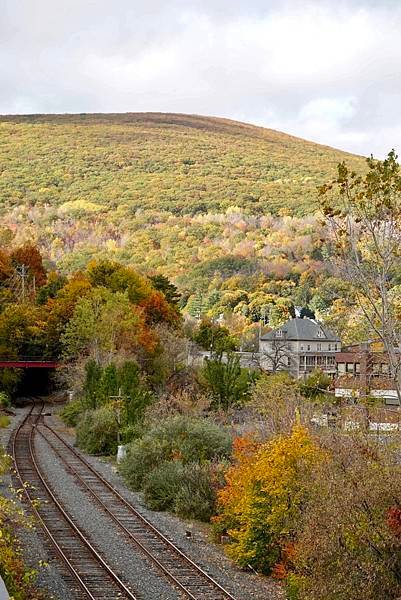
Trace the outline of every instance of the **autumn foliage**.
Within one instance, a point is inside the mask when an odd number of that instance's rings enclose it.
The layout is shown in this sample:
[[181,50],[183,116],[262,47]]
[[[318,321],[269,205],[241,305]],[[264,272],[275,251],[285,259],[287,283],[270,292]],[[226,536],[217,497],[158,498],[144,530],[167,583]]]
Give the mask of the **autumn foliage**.
[[[145,369],[151,370],[156,350],[160,353],[160,341],[156,328],[158,324],[174,327],[180,324],[180,315],[176,302],[169,302],[161,291],[155,289],[149,279],[131,268],[109,260],[90,262],[87,268],[73,274],[68,278],[54,270],[46,272],[39,249],[31,244],[26,244],[9,252],[0,250],[0,355],[15,358],[29,357],[60,358],[69,363],[92,358],[104,366],[121,356],[127,359],[138,359]],[[0,387],[10,394],[10,385],[4,381],[3,372],[0,376]],[[175,288],[166,280],[166,289]]]
[[251,567],[263,573],[275,572],[280,578],[285,575],[286,565],[291,556],[293,535],[305,496],[305,474],[322,460],[322,454],[307,430],[297,425],[288,435],[279,436],[266,443],[259,445],[249,440],[238,439],[235,444],[235,463],[226,474],[226,486],[219,492],[219,502],[220,512],[215,521],[216,530],[229,534],[230,542],[227,546],[227,554],[243,567]]

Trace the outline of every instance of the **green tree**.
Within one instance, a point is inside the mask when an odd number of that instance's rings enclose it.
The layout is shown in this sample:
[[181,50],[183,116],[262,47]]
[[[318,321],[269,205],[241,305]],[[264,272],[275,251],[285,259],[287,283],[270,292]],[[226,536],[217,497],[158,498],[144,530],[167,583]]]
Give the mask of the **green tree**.
[[172,284],[168,278],[162,275],[158,274],[150,277],[150,281],[151,281],[154,288],[159,291],[162,292],[166,299],[170,304],[177,305],[180,303],[181,295],[178,291],[177,287],[173,284]]
[[230,352],[225,363],[220,359],[206,359],[205,364],[202,370],[202,377],[214,400],[215,407],[227,409],[233,406],[239,406],[243,404],[247,398],[249,393],[251,384],[255,379],[256,375],[254,372],[241,368],[239,358]]
[[85,367],[85,377],[84,390],[85,399],[87,403],[90,408],[96,408],[98,404],[98,391],[100,383],[102,376],[102,367],[93,359],[91,359],[86,362]]
[[237,342],[230,334],[229,330],[225,327],[221,326],[205,320],[200,325],[194,336],[194,341],[200,345],[203,348],[220,357],[225,352],[230,352],[236,349]]
[[126,293],[119,292],[115,293],[103,288],[95,288],[83,298],[77,302],[73,315],[67,326],[62,338],[64,349],[64,353],[67,358],[73,358],[81,355],[90,357],[100,364],[109,364],[119,351],[132,352],[139,332],[140,319],[139,315],[135,313]]

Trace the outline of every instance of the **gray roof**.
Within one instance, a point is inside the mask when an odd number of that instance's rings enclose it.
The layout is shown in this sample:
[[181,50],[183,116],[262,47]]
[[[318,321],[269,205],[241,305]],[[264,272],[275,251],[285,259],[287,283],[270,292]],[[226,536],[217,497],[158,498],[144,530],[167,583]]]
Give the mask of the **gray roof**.
[[[320,340],[324,340],[336,342],[341,342],[340,338],[320,323],[314,320],[307,318],[293,318],[288,321],[282,326],[263,335],[260,339],[263,341],[265,340],[280,339],[277,333],[280,329],[283,333],[282,338],[289,340],[303,340],[307,341]],[[323,335],[318,335],[319,330],[323,332]]]

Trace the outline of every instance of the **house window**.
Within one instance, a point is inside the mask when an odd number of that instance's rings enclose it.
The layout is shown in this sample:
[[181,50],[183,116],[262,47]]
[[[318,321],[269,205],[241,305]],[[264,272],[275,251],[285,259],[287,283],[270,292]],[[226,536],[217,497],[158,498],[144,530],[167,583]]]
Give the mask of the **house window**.
[[279,328],[276,332],[276,337],[281,337],[279,338],[283,337],[283,331],[280,329]]
[[310,351],[311,350],[311,346],[309,343],[307,346],[307,351]]
[[321,338],[324,337],[323,331],[320,329],[319,331],[318,329],[317,336],[317,337]]
[[327,359],[327,365],[334,366],[335,364],[335,357],[333,356],[328,356]]
[[346,370],[346,365],[343,361],[342,363],[338,363],[337,368],[338,366],[338,373],[341,374],[345,374]]
[[330,342],[328,345],[328,349],[330,352],[332,348]]
[[352,373],[353,375],[354,371],[354,363],[346,363],[346,367],[347,373]]
[[317,350],[320,351],[322,350],[322,345],[321,343],[317,343]]
[[361,370],[360,365],[360,363],[355,363],[355,372],[358,374],[360,374]]
[[291,358],[289,357],[287,357],[287,365],[290,366],[291,366]]
[[309,366],[315,366],[316,362],[316,357],[314,356],[307,356],[306,359],[306,365]]
[[339,344],[335,343],[334,350],[337,351],[338,349],[338,345]]

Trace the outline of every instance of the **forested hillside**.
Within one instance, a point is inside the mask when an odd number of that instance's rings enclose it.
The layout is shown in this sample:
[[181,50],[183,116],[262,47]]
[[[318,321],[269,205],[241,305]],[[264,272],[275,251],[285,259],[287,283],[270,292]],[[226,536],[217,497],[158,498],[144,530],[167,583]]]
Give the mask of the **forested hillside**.
[[348,165],[359,170],[365,168],[363,159],[274,131],[222,119],[181,115],[144,113],[115,115],[39,115],[0,117],[0,192],[1,244],[15,247],[29,241],[38,244],[46,258],[67,274],[84,267],[91,258],[117,260],[150,275],[161,273],[173,280],[183,293],[183,304],[192,314],[207,313],[211,316],[234,310],[254,320],[266,317],[279,298],[290,298],[281,303],[279,315],[288,314],[288,306],[296,303],[305,305],[312,299],[319,284],[316,280],[323,268],[322,227],[313,215],[317,207],[317,187],[330,180],[339,161],[346,159]]

